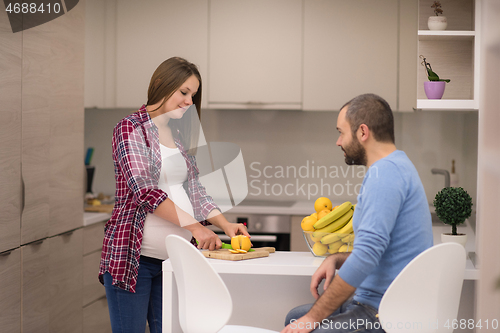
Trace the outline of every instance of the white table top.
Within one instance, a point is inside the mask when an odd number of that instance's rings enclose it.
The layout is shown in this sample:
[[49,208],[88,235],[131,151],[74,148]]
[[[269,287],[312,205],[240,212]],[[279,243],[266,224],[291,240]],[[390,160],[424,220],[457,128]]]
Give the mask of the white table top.
[[[315,257],[309,252],[298,252],[278,251],[269,255],[269,257],[259,258],[238,261],[234,261],[215,259],[208,259],[210,263],[218,273],[241,274],[276,275],[312,276],[325,258]],[[466,265],[466,269],[464,277],[465,280],[477,280],[479,277],[479,271],[475,269],[469,258]],[[172,272],[172,268],[170,260],[163,261],[163,272]]]

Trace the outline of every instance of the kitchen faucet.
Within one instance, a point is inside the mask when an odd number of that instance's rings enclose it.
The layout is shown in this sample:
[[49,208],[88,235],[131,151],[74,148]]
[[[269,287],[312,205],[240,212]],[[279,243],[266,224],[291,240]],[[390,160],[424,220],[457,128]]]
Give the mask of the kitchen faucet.
[[432,174],[441,174],[445,176],[445,187],[450,187],[450,175],[449,171],[448,171],[444,169],[432,168],[434,169],[431,169]]

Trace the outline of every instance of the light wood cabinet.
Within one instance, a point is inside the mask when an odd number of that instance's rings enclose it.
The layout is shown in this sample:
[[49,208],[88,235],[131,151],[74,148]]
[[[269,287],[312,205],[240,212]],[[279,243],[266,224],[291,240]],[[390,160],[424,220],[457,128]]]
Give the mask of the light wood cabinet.
[[290,237],[291,241],[291,251],[311,252],[310,251],[304,237],[303,231],[301,227],[301,221],[306,216],[291,216],[291,233]]
[[210,4],[209,41],[209,108],[263,108],[300,109],[302,105],[302,0],[253,0],[249,1],[211,0]]
[[103,297],[89,305],[83,309],[83,333],[112,333],[107,302],[106,298]]
[[22,202],[21,163],[21,115],[22,99],[21,95],[22,45],[22,35],[12,33],[6,11],[1,11],[0,16],[0,70],[1,74],[0,79],[0,169],[0,212],[0,252],[19,247],[20,243],[20,214]]
[[0,326],[2,332],[11,333],[17,333],[21,331],[21,261],[20,250],[19,248],[7,253],[0,254]]
[[[403,72],[404,77],[400,77],[400,68],[405,69],[409,63],[412,68],[416,57],[414,53],[407,52],[408,48],[415,53],[417,40],[415,36],[417,16],[416,1],[384,0],[380,1],[360,0],[349,1],[337,0],[330,1],[312,0],[305,0],[304,13],[304,67],[303,108],[307,110],[339,110],[343,104],[359,94],[368,93],[375,93],[385,98],[394,110],[412,110],[408,104],[415,106],[415,71]],[[405,98],[399,102],[398,96]]]

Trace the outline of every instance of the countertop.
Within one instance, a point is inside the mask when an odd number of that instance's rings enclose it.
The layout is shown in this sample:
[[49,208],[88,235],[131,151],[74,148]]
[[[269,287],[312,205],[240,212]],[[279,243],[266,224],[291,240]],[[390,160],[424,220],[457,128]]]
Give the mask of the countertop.
[[110,215],[112,214],[106,213],[85,212],[84,213],[84,217],[83,226],[87,226],[104,221],[106,221],[112,216]]

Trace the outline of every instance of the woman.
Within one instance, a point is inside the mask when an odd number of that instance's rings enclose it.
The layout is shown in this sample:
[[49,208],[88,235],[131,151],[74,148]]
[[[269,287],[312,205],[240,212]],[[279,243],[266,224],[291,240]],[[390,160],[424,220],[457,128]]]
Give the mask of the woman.
[[[244,225],[228,223],[198,180],[198,169],[193,155],[198,141],[199,126],[193,125],[200,115],[202,80],[195,65],[181,58],[174,57],[167,60],[158,67],[152,76],[148,91],[148,102],[137,111],[121,120],[114,129],[112,142],[116,184],[115,204],[111,218],[106,224],[101,259],[99,278],[105,287],[113,332],[144,332],[147,319],[152,333],[161,332],[162,320],[162,261],[168,258],[165,245],[165,237],[169,234],[178,234],[188,239],[195,238],[199,248],[213,250],[221,247],[221,242],[217,235],[204,226],[211,223],[219,227],[230,237],[240,234],[249,236]],[[187,181],[187,191],[183,186]]]

